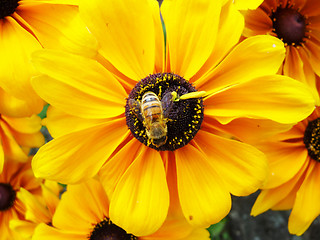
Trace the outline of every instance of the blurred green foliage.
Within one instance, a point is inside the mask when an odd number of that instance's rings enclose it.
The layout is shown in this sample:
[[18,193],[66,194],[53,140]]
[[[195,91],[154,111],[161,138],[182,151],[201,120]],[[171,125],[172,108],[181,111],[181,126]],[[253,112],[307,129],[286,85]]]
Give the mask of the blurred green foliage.
[[210,239],[213,240],[232,240],[228,232],[227,224],[229,219],[225,218],[224,219],[219,222],[219,223],[211,225],[208,229],[208,230],[210,234]]

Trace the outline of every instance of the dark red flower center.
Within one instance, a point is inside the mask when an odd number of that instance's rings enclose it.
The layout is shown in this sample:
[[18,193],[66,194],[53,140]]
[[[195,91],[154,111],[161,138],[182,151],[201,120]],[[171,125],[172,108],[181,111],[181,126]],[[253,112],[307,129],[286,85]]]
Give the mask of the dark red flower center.
[[277,34],[278,38],[282,40],[285,43],[289,45],[301,45],[304,41],[305,36],[306,38],[306,26],[307,26],[305,17],[296,10],[289,7],[287,8],[281,8],[279,7],[271,16],[273,23],[274,32]]
[[0,0],[0,19],[1,19],[12,14],[18,6],[19,4],[17,3],[21,0]]
[[131,234],[127,234],[127,232],[121,228],[114,224],[107,218],[104,219],[104,220],[97,224],[95,226],[93,230],[90,235],[89,240],[137,240],[139,239],[135,236]]
[[15,191],[10,184],[6,183],[0,183],[0,211],[5,211],[11,208],[14,204],[16,197],[16,193]]
[[[133,136],[148,147],[161,151],[173,151],[186,145],[192,140],[200,128],[204,114],[203,101],[202,97],[193,97],[187,98],[187,94],[198,92],[193,86],[183,78],[173,73],[157,73],[147,77],[138,82],[129,94],[125,108],[126,120],[128,126]],[[186,99],[182,99],[183,94]]]
[[320,118],[314,120],[309,122],[307,127],[306,128],[304,136],[304,143],[308,151],[309,156],[313,159],[319,162],[320,162]]

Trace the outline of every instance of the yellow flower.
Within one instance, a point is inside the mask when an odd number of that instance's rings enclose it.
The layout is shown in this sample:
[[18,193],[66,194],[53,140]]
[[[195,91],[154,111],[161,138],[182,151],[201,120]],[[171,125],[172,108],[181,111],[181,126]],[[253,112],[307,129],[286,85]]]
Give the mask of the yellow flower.
[[5,162],[4,170],[0,176],[0,230],[1,234],[0,239],[5,240],[20,239],[19,234],[9,228],[9,224],[10,220],[19,219],[24,219],[25,207],[19,197],[20,188],[24,188],[33,194],[39,195],[41,190],[40,187],[40,183],[34,176],[31,169],[30,162],[26,163],[20,163],[12,161]]
[[276,210],[285,210],[292,209],[289,219],[288,227],[291,234],[301,235],[305,232],[313,221],[320,213],[319,200],[320,202],[320,192],[319,188],[320,176],[320,109],[318,106],[309,117],[295,125],[289,130],[274,136],[271,140],[260,143],[259,147],[266,153],[269,161],[269,174],[268,179],[257,199],[252,209],[252,214],[255,216],[264,212],[269,209]]
[[319,41],[320,27],[320,2],[311,0],[265,0],[258,9],[245,12],[246,26],[244,33],[245,37],[263,34],[276,36],[283,41],[286,47],[286,56],[281,67],[280,72],[285,75],[295,78],[307,84],[312,88],[314,97],[317,99],[317,105],[319,105],[319,97],[316,91],[316,81],[315,74],[320,75],[320,45]]
[[59,197],[61,189],[62,190],[58,183],[50,181],[45,181],[45,183],[41,184],[41,196],[36,196],[31,193],[27,190],[21,187],[19,193],[18,191],[17,196],[24,205],[26,210],[24,216],[25,214],[25,219],[21,220],[19,219],[15,219],[10,221],[10,228],[15,232],[19,233],[23,239],[31,239],[33,235],[35,229],[40,223],[51,224],[53,215],[59,202]]
[[200,240],[209,239],[209,233],[204,229],[196,229],[192,227],[182,218],[176,218],[170,215],[167,220],[157,232],[151,235],[147,235],[135,236],[131,234],[124,229],[114,224],[109,215],[109,200],[100,182],[94,179],[91,179],[86,182],[76,185],[69,185],[60,202],[53,217],[52,227],[45,224],[39,224],[34,233],[33,240],[43,239],[54,240],[52,239],[66,240],[75,239],[73,240],[88,239],[92,240],[107,239],[150,240],[192,240],[196,239]]
[[31,53],[44,47],[55,48],[59,43],[59,39],[62,35],[62,31],[74,17],[77,13],[78,9],[76,5],[78,1],[72,0],[63,1],[59,0],[52,0],[48,1],[42,0],[2,0],[0,5],[0,27],[1,31],[0,42],[0,92],[4,91],[10,95],[1,94],[4,102],[0,104],[0,108],[9,104],[17,109],[12,110],[21,116],[29,116],[33,113],[39,113],[43,107],[43,102],[33,90],[30,83],[30,77],[36,74],[35,70],[30,62]]
[[[215,120],[224,123],[241,117],[270,119],[282,123],[294,123],[306,117],[313,111],[314,101],[308,89],[301,83],[285,76],[275,75],[284,57],[283,43],[275,37],[261,36],[249,38],[236,46],[243,30],[244,20],[231,1],[220,7],[220,1],[203,0],[177,1],[164,1],[161,8],[166,30],[166,46],[162,30],[158,3],[152,0],[134,1],[124,1],[83,0],[80,5],[80,15],[99,43],[99,54],[93,59],[64,52],[45,50],[35,53],[33,61],[38,70],[45,75],[32,79],[33,86],[39,95],[54,107],[49,115],[57,117],[60,130],[53,135],[60,136],[40,148],[32,163],[36,176],[65,183],[76,183],[99,174],[110,198],[110,217],[114,223],[136,235],[150,234],[159,229],[166,217],[169,205],[168,181],[176,181],[175,190],[185,216],[189,223],[203,227],[219,221],[229,212],[231,205],[230,193],[239,196],[247,195],[257,190],[264,180],[266,173],[266,164],[264,154],[249,145],[222,137],[225,131],[215,128]],[[142,117],[140,105],[148,112],[147,106],[141,102],[147,92],[155,93],[159,101],[153,96],[148,97],[156,107],[155,117],[162,126],[149,128],[150,115]],[[154,137],[152,131],[159,129],[167,134]],[[167,181],[168,172],[173,172]]]
[[1,115],[0,120],[0,138],[1,142],[0,149],[0,173],[2,172],[2,168],[5,161],[16,161],[25,162],[29,159],[28,155],[30,151],[30,148],[39,147],[43,145],[45,141],[43,136],[40,131],[41,127],[41,120],[39,116],[34,115],[30,117],[17,118]]

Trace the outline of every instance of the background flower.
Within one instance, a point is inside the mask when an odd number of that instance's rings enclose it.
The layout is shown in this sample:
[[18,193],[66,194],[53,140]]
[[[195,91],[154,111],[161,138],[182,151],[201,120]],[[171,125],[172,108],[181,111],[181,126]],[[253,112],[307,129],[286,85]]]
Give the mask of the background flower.
[[30,82],[30,78],[36,74],[35,70],[30,62],[30,57],[31,53],[44,47],[55,48],[59,47],[59,39],[62,35],[63,30],[75,16],[78,10],[77,6],[77,1],[69,0],[64,1],[54,0],[47,1],[39,0],[13,0],[3,4],[0,8],[0,27],[1,31],[0,44],[0,50],[1,54],[0,61],[0,91],[4,91],[11,95],[2,94],[2,97],[5,102],[11,102],[11,107],[16,107],[15,112],[20,116],[29,116],[34,113],[39,113],[43,107],[43,101],[37,95],[32,88]]

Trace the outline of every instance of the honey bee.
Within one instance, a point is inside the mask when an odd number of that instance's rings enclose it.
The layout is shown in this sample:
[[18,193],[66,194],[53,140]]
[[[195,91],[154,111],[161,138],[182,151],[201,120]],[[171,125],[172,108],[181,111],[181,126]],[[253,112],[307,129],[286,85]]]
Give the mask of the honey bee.
[[146,129],[146,133],[152,144],[159,147],[165,144],[167,140],[167,127],[168,115],[172,107],[173,98],[173,94],[169,92],[162,97],[161,102],[158,97],[154,92],[148,91],[142,97],[141,102],[133,99],[129,99],[128,103],[131,110],[143,124]]

